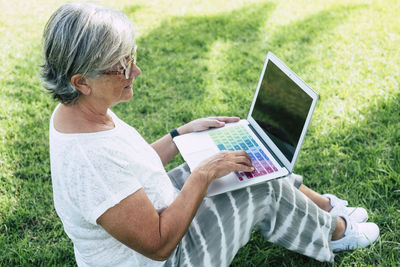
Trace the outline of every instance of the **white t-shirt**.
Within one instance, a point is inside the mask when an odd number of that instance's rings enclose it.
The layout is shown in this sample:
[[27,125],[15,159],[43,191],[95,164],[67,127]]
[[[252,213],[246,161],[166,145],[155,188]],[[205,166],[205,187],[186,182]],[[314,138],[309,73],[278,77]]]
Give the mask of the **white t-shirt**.
[[155,208],[160,211],[172,203],[176,196],[177,191],[172,184],[157,153],[140,135],[136,130],[119,119],[110,109],[109,114],[113,120],[116,127],[111,130],[92,133],[64,134],[57,131],[53,124],[54,111],[50,121],[50,156],[54,203],[58,215],[61,219],[66,233],[73,242],[76,260],[79,266],[162,266],[163,262],[153,261],[132,250],[108,234],[96,221],[103,213],[142,187]]

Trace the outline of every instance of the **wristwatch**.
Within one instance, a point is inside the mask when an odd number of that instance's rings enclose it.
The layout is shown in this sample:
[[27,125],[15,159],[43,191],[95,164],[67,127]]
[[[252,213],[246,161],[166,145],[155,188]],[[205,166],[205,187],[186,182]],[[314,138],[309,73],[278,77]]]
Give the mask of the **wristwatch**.
[[171,134],[172,139],[175,138],[175,137],[180,135],[177,130],[176,128],[170,131],[170,136]]

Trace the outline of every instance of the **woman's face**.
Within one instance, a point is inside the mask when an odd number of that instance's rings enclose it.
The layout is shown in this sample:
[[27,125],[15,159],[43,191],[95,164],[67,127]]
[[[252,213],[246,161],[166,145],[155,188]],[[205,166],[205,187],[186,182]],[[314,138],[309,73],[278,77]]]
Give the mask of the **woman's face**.
[[136,64],[132,64],[130,72],[128,79],[127,80],[123,72],[123,68],[120,64],[112,68],[117,71],[121,71],[121,74],[101,74],[98,78],[94,79],[88,79],[88,84],[91,89],[91,95],[95,100],[100,102],[110,107],[121,102],[125,102],[129,100],[133,95],[132,85],[134,78],[141,74],[141,70]]

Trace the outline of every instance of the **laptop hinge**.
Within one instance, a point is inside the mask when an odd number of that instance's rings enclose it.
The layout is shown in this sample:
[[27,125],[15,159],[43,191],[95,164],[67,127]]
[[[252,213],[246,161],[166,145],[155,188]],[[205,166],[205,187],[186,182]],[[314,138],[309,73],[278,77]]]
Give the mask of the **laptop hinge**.
[[274,158],[278,163],[281,167],[286,169],[286,167],[284,165],[276,155],[269,147],[266,143],[261,137],[250,123],[249,122],[248,126],[257,137],[259,140],[267,150],[271,153]]

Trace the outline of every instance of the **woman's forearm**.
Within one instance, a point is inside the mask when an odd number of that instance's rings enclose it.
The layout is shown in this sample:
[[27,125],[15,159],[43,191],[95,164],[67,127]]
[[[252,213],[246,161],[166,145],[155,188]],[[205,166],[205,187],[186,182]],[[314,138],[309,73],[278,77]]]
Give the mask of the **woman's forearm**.
[[[163,164],[164,165],[165,165],[173,159],[179,152],[179,151],[174,142],[170,134],[168,134],[151,144],[153,148],[157,153],[161,159]],[[187,125],[183,125],[176,129],[177,130],[179,134],[185,134],[191,132],[191,131]]]
[[205,195],[212,176],[207,171],[195,170],[188,178],[177,198],[164,210],[160,213],[157,212],[149,199],[143,189],[141,189],[124,199],[117,205],[109,209],[97,219],[97,223],[101,225],[105,230],[118,240],[134,250],[152,259],[161,261],[167,259],[176,247],[186,232],[201,202]]
[[171,205],[159,215],[160,242],[158,248],[160,248],[157,252],[163,257],[168,257],[178,243],[186,232],[200,205],[206,194],[209,184],[218,177],[221,177],[235,170],[249,172],[254,170],[249,155],[244,151],[223,151],[203,162],[195,169],[186,181],[180,193]]
[[254,170],[251,164],[251,159],[245,151],[222,151],[202,162],[192,173],[186,181],[180,192],[174,201],[164,210],[160,213],[157,212],[143,189],[140,189],[123,200],[117,205],[109,209],[97,219],[97,222],[114,237],[129,247],[146,256],[155,260],[164,260],[168,258],[186,232],[198,209],[207,191],[209,184],[218,177],[221,177],[235,170],[249,172]]
[[185,234],[197,211],[201,203],[205,196],[209,183],[208,178],[206,173],[194,171],[185,183],[181,191],[173,203],[165,210],[161,213],[159,218],[160,232],[160,244],[159,249],[156,255],[162,259],[167,259]]
[[167,134],[158,140],[151,144],[151,145],[155,151],[156,151],[160,158],[163,164],[164,165],[165,165],[173,159],[178,153],[178,149],[172,139],[171,135]]

